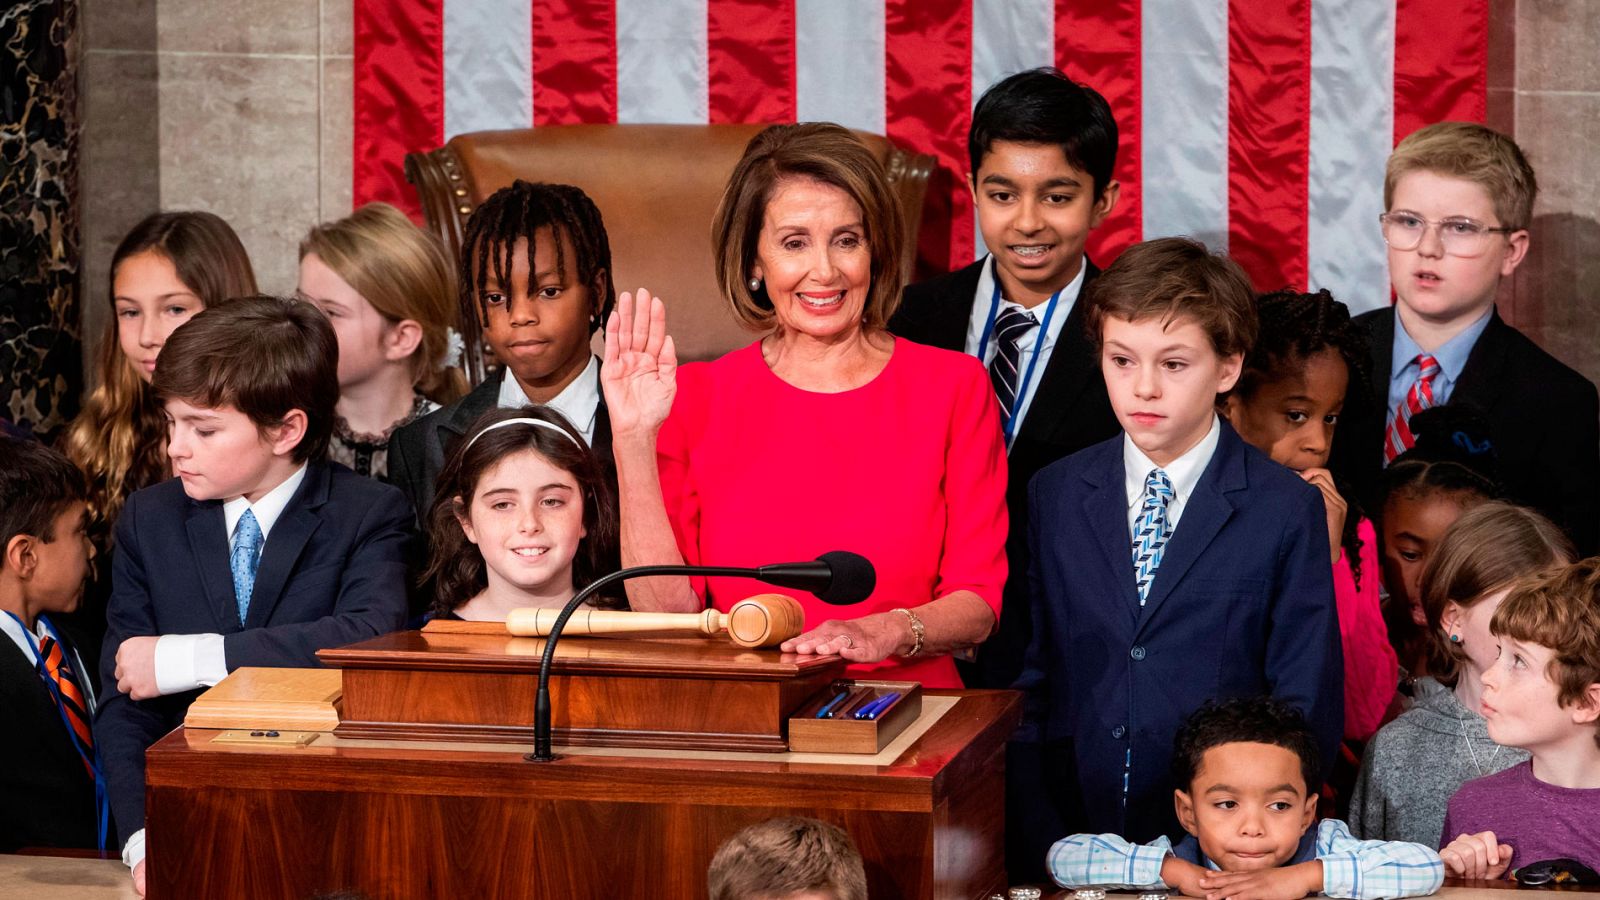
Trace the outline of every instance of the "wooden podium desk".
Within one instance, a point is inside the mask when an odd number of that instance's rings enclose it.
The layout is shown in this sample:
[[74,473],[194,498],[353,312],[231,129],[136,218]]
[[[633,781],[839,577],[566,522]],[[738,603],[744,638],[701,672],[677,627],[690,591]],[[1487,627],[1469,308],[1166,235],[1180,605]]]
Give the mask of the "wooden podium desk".
[[1004,887],[1003,851],[1004,744],[1020,717],[1020,697],[1007,691],[931,692],[928,704],[948,709],[892,759],[867,763],[816,761],[800,754],[565,747],[554,763],[527,763],[528,744],[347,739],[320,733],[309,745],[260,747],[215,742],[218,731],[180,728],[156,743],[147,754],[148,873],[150,898],[305,898],[333,890],[354,890],[367,897],[704,898],[706,871],[716,846],[740,828],[778,815],[809,815],[842,825],[863,852],[872,898],[982,898]]

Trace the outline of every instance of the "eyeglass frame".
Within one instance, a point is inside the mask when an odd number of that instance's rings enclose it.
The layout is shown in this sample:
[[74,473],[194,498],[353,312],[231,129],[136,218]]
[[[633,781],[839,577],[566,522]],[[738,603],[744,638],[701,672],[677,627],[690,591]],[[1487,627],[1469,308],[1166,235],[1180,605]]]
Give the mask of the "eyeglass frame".
[[[1481,226],[1482,230],[1477,234],[1513,234],[1527,229],[1522,227],[1501,226],[1493,227],[1482,225],[1469,217],[1456,217],[1438,220],[1431,220],[1416,213],[1404,211],[1406,215],[1412,216],[1422,222],[1422,230],[1415,244],[1409,247],[1397,247],[1390,241],[1386,231],[1390,216],[1396,214],[1395,210],[1379,213],[1380,235],[1387,246],[1400,252],[1408,252],[1416,250],[1426,237],[1430,226],[1439,229],[1441,251],[1444,250],[1445,241],[1442,226],[1452,221],[1464,221]],[[1468,255],[1446,251],[1448,254],[1460,258],[1474,258],[1484,251]]]

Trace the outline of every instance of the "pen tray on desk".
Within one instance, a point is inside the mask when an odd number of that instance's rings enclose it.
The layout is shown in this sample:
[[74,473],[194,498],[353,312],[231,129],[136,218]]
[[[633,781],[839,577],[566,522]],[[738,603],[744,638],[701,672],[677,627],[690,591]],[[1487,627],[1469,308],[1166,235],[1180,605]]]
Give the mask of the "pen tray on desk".
[[[867,679],[841,679],[834,682],[805,703],[789,720],[788,735],[789,750],[797,752],[874,754],[881,750],[921,715],[922,690],[920,682],[886,681]],[[872,719],[855,719],[853,713],[871,700],[896,692],[901,695]],[[852,689],[864,689],[864,693],[851,697],[839,705],[842,713],[830,718],[817,719],[816,714],[841,692]]]

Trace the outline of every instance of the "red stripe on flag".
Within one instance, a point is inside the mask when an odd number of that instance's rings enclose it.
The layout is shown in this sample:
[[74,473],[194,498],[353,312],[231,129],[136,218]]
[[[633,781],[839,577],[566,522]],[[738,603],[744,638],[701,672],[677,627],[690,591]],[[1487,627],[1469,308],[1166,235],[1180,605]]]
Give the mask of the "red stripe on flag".
[[1056,65],[1073,80],[1086,84],[1106,97],[1118,127],[1118,153],[1113,175],[1122,184],[1118,205],[1109,218],[1091,234],[1087,242],[1088,255],[1104,267],[1123,250],[1142,239],[1142,165],[1140,151],[1142,97],[1141,74],[1141,10],[1139,0],[1108,0],[1098,3],[1056,3],[1055,52]]
[[355,207],[374,201],[390,202],[420,220],[421,207],[415,189],[404,180],[403,161],[405,153],[436,149],[443,141],[444,99],[443,76],[443,2],[410,3],[399,0],[365,0],[354,5],[353,128],[352,197]]
[[593,123],[615,123],[617,115],[617,60],[615,3],[611,0],[534,0],[532,8],[533,121],[536,126]]
[[935,155],[938,164],[930,179],[919,239],[917,277],[941,274],[973,260],[974,236],[973,211],[965,177],[970,167],[966,154],[966,136],[970,125],[972,101],[971,88],[972,27],[971,0],[885,0],[885,111],[887,136],[904,148]]
[[1394,82],[1396,142],[1424,125],[1450,120],[1483,122],[1486,116],[1487,86],[1488,0],[1399,0],[1396,5]]
[[707,0],[708,119],[710,123],[764,123],[793,122],[796,117],[796,26],[794,0],[778,0],[772,3],[749,0]]
[[1308,278],[1308,189],[1311,56],[1309,0],[1262,5],[1255,0],[1229,0],[1229,252],[1262,291],[1288,286],[1303,288]]

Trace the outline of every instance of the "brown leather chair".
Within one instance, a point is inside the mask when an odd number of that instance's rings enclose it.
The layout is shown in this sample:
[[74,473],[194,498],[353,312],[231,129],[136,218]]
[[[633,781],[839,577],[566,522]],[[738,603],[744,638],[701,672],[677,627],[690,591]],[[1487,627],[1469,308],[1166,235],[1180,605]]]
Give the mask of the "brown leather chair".
[[[418,189],[427,223],[453,255],[458,253],[465,222],[477,204],[515,179],[575,184],[591,196],[604,216],[613,256],[617,291],[646,288],[667,300],[670,327],[681,360],[711,359],[749,343],[755,337],[737,324],[717,290],[710,236],[712,218],[727,180],[749,140],[765,125],[577,125],[461,134],[433,152],[406,155],[405,175]],[[917,235],[933,157],[901,150],[881,136],[856,132],[882,160],[909,227],[901,262],[908,279],[916,257]]]

